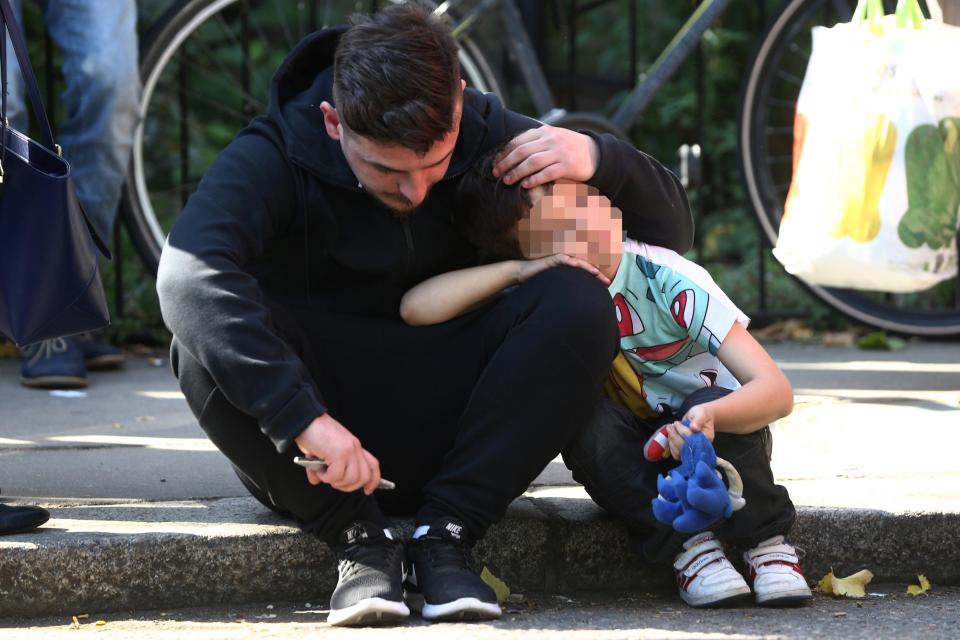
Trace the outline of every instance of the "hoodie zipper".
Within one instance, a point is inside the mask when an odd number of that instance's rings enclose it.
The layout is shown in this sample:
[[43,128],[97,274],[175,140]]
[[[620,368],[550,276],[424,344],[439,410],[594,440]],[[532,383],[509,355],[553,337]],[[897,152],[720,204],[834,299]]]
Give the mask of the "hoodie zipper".
[[405,238],[407,251],[406,254],[406,270],[408,275],[412,273],[415,254],[415,248],[411,229],[408,218],[400,218],[400,222]]

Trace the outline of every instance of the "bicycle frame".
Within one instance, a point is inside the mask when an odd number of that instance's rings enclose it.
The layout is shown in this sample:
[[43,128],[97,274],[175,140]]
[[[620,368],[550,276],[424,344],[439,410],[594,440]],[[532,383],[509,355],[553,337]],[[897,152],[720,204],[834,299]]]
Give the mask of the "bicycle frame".
[[[694,12],[645,73],[640,74],[636,85],[610,120],[617,129],[626,131],[648,106],[664,84],[668,81],[693,51],[705,33],[727,9],[732,0],[703,0]],[[567,113],[564,109],[558,108],[551,93],[544,73],[522,21],[521,15],[514,0],[483,0],[454,27],[454,35],[459,37],[468,33],[475,27],[478,18],[491,9],[499,8],[507,36],[507,46],[515,58],[531,93],[531,98],[543,122],[548,123],[559,122]],[[434,13],[445,14],[459,0],[449,0],[439,5]]]

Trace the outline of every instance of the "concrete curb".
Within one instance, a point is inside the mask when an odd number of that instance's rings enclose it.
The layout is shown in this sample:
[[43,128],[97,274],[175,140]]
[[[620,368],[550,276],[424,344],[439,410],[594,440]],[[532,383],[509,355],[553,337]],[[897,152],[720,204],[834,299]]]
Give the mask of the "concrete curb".
[[[334,560],[326,546],[272,515],[251,498],[172,503],[130,503],[56,508],[56,519],[37,532],[0,539],[0,616],[39,616],[276,600],[301,600],[323,604],[337,581]],[[669,569],[641,565],[627,549],[623,528],[586,499],[523,496],[513,503],[504,521],[492,528],[475,552],[476,557],[515,590],[555,592],[621,589],[656,591],[673,588]],[[871,510],[801,508],[791,540],[805,549],[804,568],[811,583],[833,568],[839,576],[867,567],[881,580],[906,582],[922,572],[937,584],[960,584],[960,513],[892,513]],[[409,534],[411,521],[397,521],[397,526]]]

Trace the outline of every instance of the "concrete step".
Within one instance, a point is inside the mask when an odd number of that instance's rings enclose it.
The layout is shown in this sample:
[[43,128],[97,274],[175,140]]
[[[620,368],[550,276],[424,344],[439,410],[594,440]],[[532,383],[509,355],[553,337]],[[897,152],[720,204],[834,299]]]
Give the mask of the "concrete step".
[[[0,616],[37,616],[276,600],[325,602],[336,583],[335,560],[325,545],[271,513],[250,497],[177,502],[109,501],[94,503],[77,501],[46,505],[55,513],[48,525],[36,532],[0,538]],[[521,497],[474,551],[477,559],[517,591],[559,592],[623,589],[657,592],[674,588],[671,570],[642,565],[627,548],[624,528],[600,511],[578,487],[541,487],[535,494]],[[811,583],[833,568],[839,576],[867,567],[881,580],[906,582],[922,572],[936,584],[960,584],[960,545],[955,544],[960,514],[897,512],[844,508],[800,508],[792,540],[806,551],[802,564]],[[399,519],[395,526],[409,535],[413,522]]]

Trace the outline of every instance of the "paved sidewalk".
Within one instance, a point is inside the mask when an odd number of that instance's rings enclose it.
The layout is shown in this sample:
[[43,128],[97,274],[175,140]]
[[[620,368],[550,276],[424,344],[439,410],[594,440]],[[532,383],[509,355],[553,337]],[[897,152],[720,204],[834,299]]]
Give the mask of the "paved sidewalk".
[[[271,599],[318,598],[331,590],[335,576],[327,549],[275,517],[248,497],[224,458],[205,440],[166,366],[154,367],[148,359],[133,357],[122,372],[93,373],[84,397],[52,397],[48,392],[20,388],[16,361],[0,359],[0,485],[4,500],[41,503],[52,510],[52,521],[36,533],[0,538],[0,616]],[[922,571],[940,584],[960,584],[960,463],[960,343],[913,343],[898,353],[784,344],[769,347],[795,386],[795,413],[775,426],[774,471],[801,510],[793,538],[807,549],[807,575],[818,577],[832,566],[839,572],[869,568],[887,580],[902,580]],[[616,588],[656,589],[670,585],[670,575],[638,564],[625,549],[621,527],[599,512],[557,459],[548,468],[478,549],[480,558],[513,586],[537,590]]]

